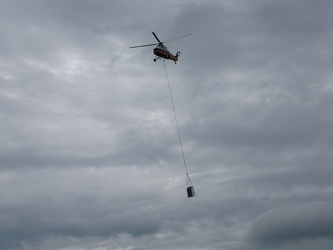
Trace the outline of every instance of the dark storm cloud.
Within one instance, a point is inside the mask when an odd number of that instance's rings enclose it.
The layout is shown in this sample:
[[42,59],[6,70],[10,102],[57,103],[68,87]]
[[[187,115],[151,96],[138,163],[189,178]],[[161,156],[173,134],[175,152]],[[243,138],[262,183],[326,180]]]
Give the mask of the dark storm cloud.
[[[332,229],[327,222],[331,220],[332,162],[332,54],[332,5],[330,1],[178,1],[169,2],[159,1],[2,1],[1,6],[0,112],[0,229],[1,235],[0,248],[9,249],[243,249],[332,249]],[[166,61],[188,168],[198,199],[186,199],[184,168],[162,61],[154,63],[151,48],[129,50],[129,46],[154,42],[153,31],[164,41],[192,32],[191,36],[167,44],[170,51],[182,50],[183,54],[178,63]]]
[[312,238],[326,239],[332,239],[333,235],[333,228],[331,223],[332,219],[332,215],[331,211],[333,207],[332,202],[316,202],[282,208],[278,208],[271,210],[266,213],[261,215],[255,220],[252,228],[251,229],[251,238],[256,242],[269,245],[282,245],[290,241],[306,239],[308,240]]
[[[4,172],[2,179],[2,204],[1,208],[2,220],[0,229],[4,237],[2,243],[13,237],[18,241],[25,238],[35,238],[44,237],[52,234],[69,235],[76,237],[83,237],[88,235],[113,236],[124,232],[136,236],[157,231],[159,222],[146,212],[144,206],[145,200],[154,200],[153,190],[143,189],[134,180],[139,176],[134,168],[131,174],[122,172],[120,168],[114,172],[109,172],[110,177],[102,177],[99,171],[88,170],[78,173],[74,170],[56,171],[50,169],[36,172],[21,170],[25,173],[24,177],[18,176],[9,172]],[[126,189],[131,191],[125,198],[122,194],[117,192]],[[112,197],[102,195],[103,188],[110,188],[108,192]],[[6,188],[6,184],[15,182],[16,186],[10,190]],[[118,181],[116,176],[125,176],[124,182]],[[97,185],[90,182],[94,179],[100,183]],[[135,196],[142,191],[140,198]],[[52,179],[48,178],[49,174],[53,175]],[[145,220],[148,225],[142,224]],[[111,214],[117,214],[116,218]],[[124,205],[128,208],[123,210]],[[142,218],[145,213],[146,219]],[[108,182],[112,183],[112,188]],[[30,186],[32,181],[34,185]],[[72,199],[70,203],[68,198]]]
[[[327,24],[328,12],[324,5],[309,9],[309,3],[292,2],[282,3],[273,1],[256,8],[251,8],[247,11],[240,11],[237,16],[218,5],[214,6],[208,5],[193,7],[180,17],[181,21],[193,20],[193,27],[199,27],[200,22],[206,24],[205,29],[200,30],[198,35],[201,39],[194,41],[195,52],[202,53],[199,60],[189,60],[188,64],[195,68],[200,66],[192,63],[210,65],[203,70],[192,71],[186,75],[192,79],[198,78],[201,84],[195,84],[191,81],[188,85],[193,94],[186,99],[191,103],[191,98],[195,98],[197,102],[205,105],[195,105],[192,112],[196,117],[197,123],[192,127],[193,133],[189,138],[199,136],[201,145],[205,140],[229,146],[255,148],[259,146],[263,150],[282,150],[293,147],[306,147],[311,148],[318,143],[322,147],[330,147],[331,132],[329,128],[331,123],[329,105],[332,94],[329,81],[330,75],[328,68],[330,64],[326,57],[321,57],[329,52],[332,32]],[[214,40],[209,37],[214,37],[217,41],[209,46],[205,45]],[[197,16],[206,14],[207,17],[202,21]],[[314,18],[319,13],[324,14],[323,18]],[[225,48],[226,53],[220,53],[216,51]],[[270,11],[275,13],[270,22]],[[234,32],[223,32],[226,27]],[[199,46],[199,42],[206,41],[204,46]],[[219,72],[211,73],[215,68],[219,68]],[[232,44],[235,48],[228,48],[228,44]],[[229,21],[222,21],[230,15]],[[317,37],[320,33],[323,40]],[[198,54],[193,52],[189,56]],[[278,17],[283,17],[280,22]],[[214,30],[210,27],[219,28]]]
[[[225,74],[231,71],[238,72],[242,70],[242,75],[255,71],[262,74],[269,74],[279,79],[283,77],[290,78],[285,83],[290,83],[291,76],[307,78],[302,74],[309,75],[317,70],[328,72],[327,56],[332,39],[331,28],[328,24],[331,18],[329,14],[331,7],[328,2],[313,5],[308,1],[268,1],[252,7],[248,6],[237,11],[222,6],[218,4],[214,5],[205,4],[191,6],[185,9],[177,21],[175,28],[184,29],[190,27],[198,39],[193,39],[190,53],[183,57],[191,59],[186,64],[199,69],[203,63],[208,67],[187,74],[187,78],[194,73],[196,77],[204,76],[200,79],[202,84],[207,81],[207,74],[212,78],[218,72],[213,71],[218,69]],[[321,76],[315,73],[317,82]]]

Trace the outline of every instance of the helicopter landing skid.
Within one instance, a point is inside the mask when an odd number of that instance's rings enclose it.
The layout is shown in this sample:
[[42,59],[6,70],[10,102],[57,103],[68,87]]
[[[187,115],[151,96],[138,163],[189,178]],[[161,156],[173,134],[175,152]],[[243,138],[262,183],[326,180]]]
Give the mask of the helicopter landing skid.
[[161,57],[155,57],[153,60],[155,63],[156,61],[161,59]]
[[[163,58],[159,57],[157,57],[152,60],[155,62],[158,60],[161,60]],[[176,63],[176,61],[174,60],[175,65]]]

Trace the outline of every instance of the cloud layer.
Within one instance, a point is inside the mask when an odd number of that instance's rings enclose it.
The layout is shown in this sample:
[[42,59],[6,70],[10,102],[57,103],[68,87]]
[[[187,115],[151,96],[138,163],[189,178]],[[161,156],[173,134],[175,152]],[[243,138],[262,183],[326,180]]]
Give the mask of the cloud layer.
[[[227,1],[153,1],[1,1],[0,6],[0,214],[0,249],[26,250],[35,249],[234,249],[284,249],[289,250],[332,249],[333,243],[331,220],[333,180],[332,163],[333,86],[332,80],[333,4],[329,1]],[[171,52],[182,51],[182,56],[177,64],[166,61],[188,168],[197,196],[191,200],[186,197],[186,178],[162,60],[153,63],[152,48],[128,49],[129,46],[155,42],[152,30],[164,41],[192,32],[192,36],[166,44]]]

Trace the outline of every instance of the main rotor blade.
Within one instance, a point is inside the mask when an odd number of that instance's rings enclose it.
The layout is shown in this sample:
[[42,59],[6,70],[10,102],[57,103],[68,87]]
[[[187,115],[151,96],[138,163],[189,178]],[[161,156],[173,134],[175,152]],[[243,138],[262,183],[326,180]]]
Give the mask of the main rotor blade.
[[129,48],[133,48],[144,47],[157,45],[159,43],[156,43],[152,44],[142,45],[129,47]]
[[164,43],[172,41],[183,38],[187,36],[189,36],[193,34],[191,33],[188,34],[177,38],[175,38],[167,41]]
[[153,31],[152,33],[159,43],[162,43]]

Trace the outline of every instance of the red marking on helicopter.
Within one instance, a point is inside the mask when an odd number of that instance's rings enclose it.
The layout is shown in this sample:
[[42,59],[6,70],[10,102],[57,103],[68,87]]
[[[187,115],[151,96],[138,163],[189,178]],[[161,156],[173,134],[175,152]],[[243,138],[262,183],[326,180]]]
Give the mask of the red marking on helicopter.
[[154,62],[157,62],[155,61],[162,58],[165,59],[172,60],[176,63],[178,61],[178,57],[179,57],[181,53],[179,51],[174,55],[168,51],[167,47],[163,45],[164,43],[176,40],[187,36],[192,35],[192,33],[186,35],[173,39],[169,40],[165,42],[161,42],[154,32],[152,32],[152,33],[158,42],[158,43],[149,44],[136,46],[128,47],[130,48],[134,48],[152,46],[156,45],[156,46],[153,51],[153,53],[157,56],[154,58]]

